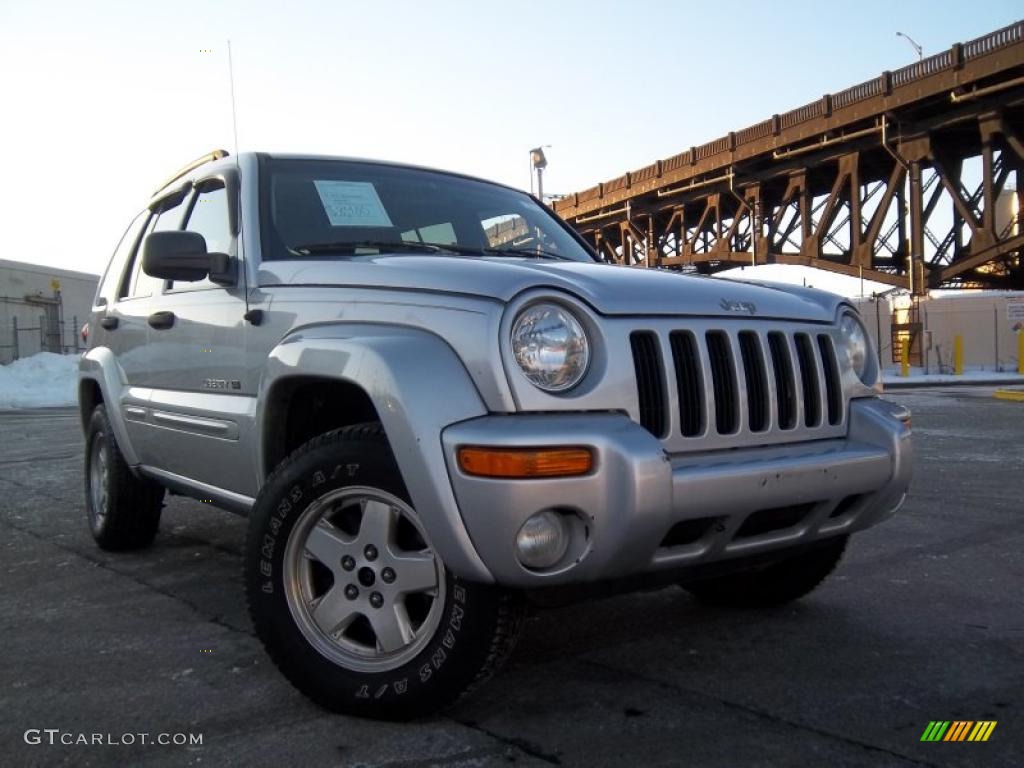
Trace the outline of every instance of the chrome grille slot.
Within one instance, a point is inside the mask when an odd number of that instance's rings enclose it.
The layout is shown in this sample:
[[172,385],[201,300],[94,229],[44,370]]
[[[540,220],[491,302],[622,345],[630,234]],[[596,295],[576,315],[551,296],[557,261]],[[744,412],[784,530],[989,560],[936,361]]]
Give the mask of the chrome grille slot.
[[636,398],[630,417],[657,438],[669,454],[773,445],[844,437],[847,425],[846,372],[840,367],[838,330],[832,326],[796,321],[737,318],[693,318],[683,323],[669,319],[645,319],[642,328],[625,319],[621,341],[630,343],[635,371]]
[[754,432],[762,432],[768,428],[770,403],[765,365],[760,342],[756,333],[749,331],[742,331],[738,335],[746,386],[748,409],[748,428]]
[[655,436],[661,438],[667,434],[664,374],[659,352],[658,336],[652,331],[638,331],[631,334],[630,340],[638,390],[640,424]]
[[776,393],[778,425],[781,430],[792,430],[796,425],[797,403],[793,367],[786,338],[781,332],[769,332],[768,340],[772,363]]
[[826,388],[826,395],[829,424],[836,425],[842,421],[842,396],[840,384],[838,365],[833,344],[831,338],[825,334],[819,334],[817,338],[823,369]]
[[696,340],[692,332],[674,331],[669,335],[675,373],[681,433],[686,437],[693,437],[701,434],[703,430],[703,416],[705,408],[702,369]]
[[809,336],[804,333],[795,334],[795,341],[803,394],[804,416],[805,427],[814,427],[821,424],[821,401],[819,387],[818,374],[814,351]]
[[729,338],[725,331],[707,331],[706,341],[714,391],[716,429],[719,434],[732,434],[738,430],[738,413],[736,372]]

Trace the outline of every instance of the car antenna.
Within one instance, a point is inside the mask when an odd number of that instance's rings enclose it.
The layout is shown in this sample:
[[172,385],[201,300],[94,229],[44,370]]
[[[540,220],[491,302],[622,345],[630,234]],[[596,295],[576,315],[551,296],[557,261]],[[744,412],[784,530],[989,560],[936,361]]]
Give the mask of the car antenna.
[[[238,191],[235,202],[237,209],[238,237],[239,244],[243,245],[243,231],[241,193],[241,172],[239,158],[237,123],[237,115],[235,95],[231,42],[228,38],[227,43],[232,122],[234,145],[234,153],[238,183]],[[259,325],[262,321],[263,310],[249,310],[248,272],[247,263],[243,262],[241,266],[245,307],[244,319],[253,325]],[[244,253],[245,249],[239,248]]]

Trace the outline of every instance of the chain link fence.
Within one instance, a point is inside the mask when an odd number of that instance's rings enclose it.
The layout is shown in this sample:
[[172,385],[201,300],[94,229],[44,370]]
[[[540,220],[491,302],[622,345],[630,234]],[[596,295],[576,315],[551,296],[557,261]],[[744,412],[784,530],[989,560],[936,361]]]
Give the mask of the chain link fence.
[[7,364],[15,360],[41,352],[50,352],[58,354],[74,354],[85,350],[80,334],[81,325],[77,316],[62,321],[48,318],[46,314],[40,314],[34,323],[27,325],[23,317],[13,316],[6,322],[0,322],[0,364]]

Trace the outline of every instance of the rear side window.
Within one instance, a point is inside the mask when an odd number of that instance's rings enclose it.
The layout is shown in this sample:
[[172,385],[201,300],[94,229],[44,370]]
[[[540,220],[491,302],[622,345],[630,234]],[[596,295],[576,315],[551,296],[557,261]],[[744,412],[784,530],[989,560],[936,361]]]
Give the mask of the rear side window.
[[[134,299],[159,294],[162,289],[164,280],[145,274],[142,269],[141,244],[135,251],[131,273],[122,285],[120,298]],[[185,206],[180,202],[159,212],[150,219],[145,231],[144,236],[156,231],[165,231],[179,229]]]
[[[209,253],[230,253],[232,244],[228,212],[228,200],[226,190],[222,184],[202,189],[196,196],[184,226],[185,230],[201,234],[205,240]],[[169,292],[179,292],[221,287],[206,278],[199,281],[170,283]]]
[[137,215],[123,235],[109,263],[97,293],[97,299],[102,298],[109,304],[118,299],[118,290],[123,281],[125,270],[138,244],[141,232],[149,216],[149,211],[145,210]]

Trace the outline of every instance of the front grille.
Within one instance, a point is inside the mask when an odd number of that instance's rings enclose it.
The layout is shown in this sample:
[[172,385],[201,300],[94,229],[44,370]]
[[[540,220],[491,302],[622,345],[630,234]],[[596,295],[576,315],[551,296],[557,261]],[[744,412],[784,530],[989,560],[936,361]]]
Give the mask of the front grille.
[[693,437],[701,434],[703,427],[704,400],[702,371],[696,339],[691,332],[674,331],[669,334],[675,372],[680,415],[680,431],[684,437]]
[[665,391],[663,370],[658,349],[658,340],[654,332],[634,332],[630,338],[638,391],[640,411],[640,424],[658,438],[663,437],[666,432],[666,416]]
[[840,384],[838,366],[832,341],[827,334],[819,334],[817,338],[825,378],[827,399],[829,424],[834,425],[839,423],[842,418],[842,394]]
[[697,321],[687,330],[658,327],[631,332],[629,336],[635,372],[638,401],[637,421],[649,432],[665,442],[668,450],[712,449],[840,436],[845,425],[846,405],[834,342],[831,333],[801,323],[782,323],[770,328],[751,327],[742,321]]
[[756,334],[749,331],[744,331],[739,333],[739,339],[746,384],[748,407],[748,424],[751,431],[760,432],[767,428],[769,407],[769,399],[765,369],[760,343]]
[[817,370],[814,359],[813,349],[808,334],[799,333],[795,338],[803,394],[804,416],[804,424],[808,427],[813,427],[820,424],[821,404]]
[[796,391],[792,363],[787,343],[784,334],[777,332],[770,332],[768,336],[769,345],[772,361],[776,391],[778,424],[780,429],[789,430],[796,425]]
[[714,389],[715,421],[719,434],[731,434],[737,430],[737,387],[735,370],[728,337],[723,331],[709,331],[706,336],[707,345]]

